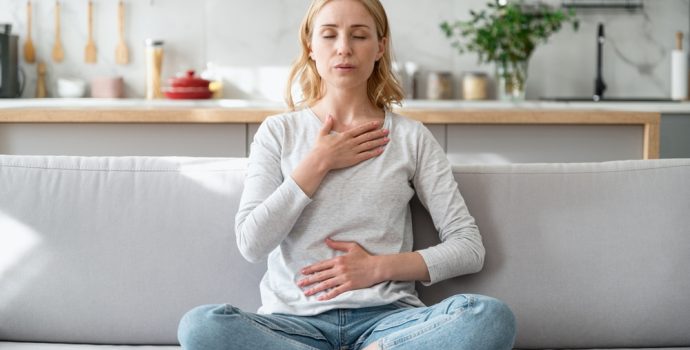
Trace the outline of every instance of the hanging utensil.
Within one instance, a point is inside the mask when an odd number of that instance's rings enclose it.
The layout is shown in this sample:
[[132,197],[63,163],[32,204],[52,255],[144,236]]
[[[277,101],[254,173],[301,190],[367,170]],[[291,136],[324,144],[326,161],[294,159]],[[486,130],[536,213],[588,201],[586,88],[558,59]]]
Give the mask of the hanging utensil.
[[97,59],[97,55],[96,48],[95,44],[93,40],[92,29],[93,19],[92,15],[93,5],[93,1],[89,0],[88,5],[88,37],[87,44],[85,50],[85,63],[96,63]]
[[124,2],[121,0],[119,2],[118,20],[119,32],[119,39],[118,44],[116,48],[116,63],[118,64],[125,65],[129,63],[128,55],[129,56],[128,48],[124,40]]
[[27,63],[35,63],[35,51],[32,40],[31,36],[32,14],[32,8],[31,1],[27,1],[27,38],[24,45],[24,58]]
[[55,16],[56,25],[55,32],[55,41],[52,52],[52,57],[55,62],[61,62],[64,57],[64,53],[60,38],[60,5],[59,1],[56,1]]

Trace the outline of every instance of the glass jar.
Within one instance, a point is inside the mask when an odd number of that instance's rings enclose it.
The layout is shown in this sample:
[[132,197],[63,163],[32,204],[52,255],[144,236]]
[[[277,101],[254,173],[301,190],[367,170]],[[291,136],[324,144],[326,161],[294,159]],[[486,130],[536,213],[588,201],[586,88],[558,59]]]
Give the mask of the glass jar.
[[453,95],[452,82],[452,73],[448,72],[430,72],[427,78],[427,98],[431,100],[451,99]]
[[497,96],[499,100],[510,101],[525,101],[525,85],[527,77],[528,61],[523,61],[508,62],[502,63],[497,63],[496,68]]
[[146,99],[154,99],[163,97],[161,90],[162,62],[163,63],[163,40],[146,39],[145,43],[146,47],[146,83],[145,85]]
[[464,100],[483,100],[487,99],[488,81],[488,77],[486,73],[480,72],[464,72],[462,80],[462,91]]

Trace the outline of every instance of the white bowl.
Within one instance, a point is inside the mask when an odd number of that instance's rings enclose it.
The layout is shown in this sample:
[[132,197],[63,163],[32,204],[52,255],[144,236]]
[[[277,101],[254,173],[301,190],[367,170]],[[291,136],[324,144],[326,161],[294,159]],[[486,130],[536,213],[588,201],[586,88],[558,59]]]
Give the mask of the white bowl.
[[65,98],[76,98],[83,97],[86,92],[86,82],[82,80],[78,79],[68,78],[59,78],[57,81],[57,96]]

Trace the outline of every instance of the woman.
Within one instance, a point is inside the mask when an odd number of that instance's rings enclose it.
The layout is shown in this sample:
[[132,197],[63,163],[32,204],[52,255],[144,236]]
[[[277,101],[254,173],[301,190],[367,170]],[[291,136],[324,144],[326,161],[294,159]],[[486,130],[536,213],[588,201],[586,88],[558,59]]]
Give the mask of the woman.
[[[190,311],[181,321],[178,338],[185,349],[431,349],[442,347],[457,349],[511,349],[515,331],[513,313],[500,301],[479,295],[458,295],[426,308],[416,296],[414,281],[430,284],[459,275],[476,272],[483,266],[484,250],[479,232],[463,201],[443,150],[422,124],[390,112],[391,103],[399,103],[403,95],[398,83],[391,73],[390,36],[386,14],[378,0],[313,0],[301,26],[302,57],[295,62],[288,82],[287,101],[293,112],[267,118],[258,130],[252,145],[245,186],[236,220],[237,243],[242,256],[253,262],[268,257],[268,269],[261,283],[262,306],[257,314],[246,312],[229,305],[205,305]],[[436,246],[413,252],[409,201],[415,192],[430,213],[443,242]],[[296,105],[290,88],[298,78],[304,99]]]

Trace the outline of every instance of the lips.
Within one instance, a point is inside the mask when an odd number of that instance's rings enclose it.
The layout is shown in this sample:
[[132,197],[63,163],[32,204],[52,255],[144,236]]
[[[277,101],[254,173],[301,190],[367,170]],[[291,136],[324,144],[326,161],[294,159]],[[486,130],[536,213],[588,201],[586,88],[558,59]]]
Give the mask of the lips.
[[340,63],[342,64],[338,64],[334,67],[337,69],[354,69],[355,67],[354,65],[346,63]]

